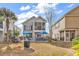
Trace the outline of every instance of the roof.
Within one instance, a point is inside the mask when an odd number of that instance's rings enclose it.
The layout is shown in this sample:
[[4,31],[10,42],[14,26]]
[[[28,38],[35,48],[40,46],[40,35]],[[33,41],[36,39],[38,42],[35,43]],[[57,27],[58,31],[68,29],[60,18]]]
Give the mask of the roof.
[[[38,34],[48,34],[48,33],[44,31],[45,32],[35,32]],[[32,34],[32,32],[23,32],[24,35],[28,34]]]
[[46,22],[46,20],[40,16],[36,17],[34,16],[30,18],[22,23],[23,24],[33,19],[34,18],[39,18]]
[[23,35],[29,34],[33,34],[30,32],[23,32]]
[[46,32],[37,32],[37,34],[49,34]]
[[79,6],[76,6],[76,7],[69,11],[61,17],[59,19],[57,22],[54,22],[56,23],[51,26],[53,27],[54,26],[64,18],[65,16],[66,15],[70,12],[79,7]]

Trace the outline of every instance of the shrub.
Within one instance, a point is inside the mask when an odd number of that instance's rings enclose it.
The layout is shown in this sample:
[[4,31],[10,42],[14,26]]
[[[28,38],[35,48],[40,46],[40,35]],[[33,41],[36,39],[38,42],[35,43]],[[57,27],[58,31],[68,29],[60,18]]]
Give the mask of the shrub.
[[79,37],[75,38],[74,38],[72,42],[73,45],[75,45],[79,44]]
[[76,50],[74,55],[77,56],[79,56],[79,49],[77,50]]
[[74,38],[72,42],[73,45],[72,46],[73,49],[75,49],[75,54],[73,55],[79,56],[79,37],[75,38]]
[[79,49],[79,44],[75,45],[74,44],[72,48],[76,50]]

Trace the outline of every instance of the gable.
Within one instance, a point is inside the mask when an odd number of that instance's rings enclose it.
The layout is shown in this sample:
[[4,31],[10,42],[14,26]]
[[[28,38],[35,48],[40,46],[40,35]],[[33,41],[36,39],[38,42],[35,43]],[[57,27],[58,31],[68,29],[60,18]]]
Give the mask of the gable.
[[34,16],[30,18],[23,22],[23,24],[25,24],[31,21],[32,21],[32,19],[36,18]]
[[46,22],[46,20],[39,16],[40,17],[33,17],[35,16],[32,17],[23,23],[24,24],[28,23],[26,24],[31,23],[34,21],[35,22]]
[[37,16],[34,20],[34,21],[39,22],[46,22],[46,20],[39,16],[38,18]]
[[66,14],[65,16],[79,16],[79,6],[75,8]]

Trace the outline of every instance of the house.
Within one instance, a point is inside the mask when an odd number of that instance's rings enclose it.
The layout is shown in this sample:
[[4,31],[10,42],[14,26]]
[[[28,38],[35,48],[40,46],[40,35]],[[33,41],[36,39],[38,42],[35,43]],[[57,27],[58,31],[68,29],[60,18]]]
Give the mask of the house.
[[67,13],[60,19],[52,26],[52,38],[55,39],[63,41],[72,41],[72,39],[79,36],[79,6],[77,6],[77,7]]
[[28,19],[28,20],[23,23],[23,35],[26,37],[28,37],[32,40],[30,41],[35,41],[39,38],[40,38],[47,34],[46,29],[46,20],[39,16],[37,17],[34,16]]

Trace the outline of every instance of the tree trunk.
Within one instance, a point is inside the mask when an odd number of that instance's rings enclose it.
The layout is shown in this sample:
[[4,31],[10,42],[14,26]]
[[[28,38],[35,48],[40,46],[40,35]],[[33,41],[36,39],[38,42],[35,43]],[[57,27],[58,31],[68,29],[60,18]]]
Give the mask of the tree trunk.
[[8,44],[9,42],[9,19],[7,17],[6,22],[6,29],[7,35],[6,38]]
[[52,38],[52,29],[50,29],[49,33],[51,40]]

